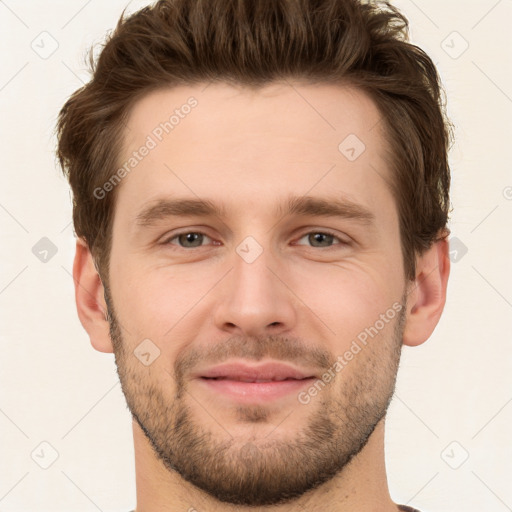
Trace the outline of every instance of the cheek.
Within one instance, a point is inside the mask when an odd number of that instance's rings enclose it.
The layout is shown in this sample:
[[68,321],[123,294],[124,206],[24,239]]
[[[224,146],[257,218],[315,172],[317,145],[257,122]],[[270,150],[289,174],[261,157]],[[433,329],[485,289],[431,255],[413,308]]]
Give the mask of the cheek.
[[128,265],[123,265],[122,275],[118,272],[112,282],[112,287],[116,292],[113,298],[117,314],[129,333],[131,339],[139,339],[150,338],[158,343],[170,338],[174,338],[184,325],[191,331],[190,321],[200,310],[203,314],[201,299],[205,297],[218,279],[217,269],[209,272],[203,271],[196,271],[192,267],[179,269],[170,267],[166,268],[144,267],[142,262],[138,260],[138,264]]
[[336,337],[342,344],[354,338],[359,333],[379,320],[381,314],[386,314],[402,297],[402,285],[400,268],[388,263],[389,260],[383,259],[366,264],[359,261],[346,261],[335,264],[314,264],[310,262],[297,267],[293,275],[288,278],[294,291],[305,303],[309,311],[313,312],[322,322],[331,335],[335,333]]

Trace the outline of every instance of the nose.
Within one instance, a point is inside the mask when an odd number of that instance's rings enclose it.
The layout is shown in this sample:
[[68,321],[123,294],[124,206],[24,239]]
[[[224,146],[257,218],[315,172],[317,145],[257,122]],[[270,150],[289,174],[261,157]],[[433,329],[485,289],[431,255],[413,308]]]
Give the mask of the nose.
[[294,295],[286,283],[287,277],[276,259],[265,249],[255,261],[249,263],[235,253],[233,260],[233,268],[221,283],[214,316],[215,323],[218,328],[233,335],[258,336],[271,334],[275,335],[291,330],[295,325],[297,313],[294,303]]

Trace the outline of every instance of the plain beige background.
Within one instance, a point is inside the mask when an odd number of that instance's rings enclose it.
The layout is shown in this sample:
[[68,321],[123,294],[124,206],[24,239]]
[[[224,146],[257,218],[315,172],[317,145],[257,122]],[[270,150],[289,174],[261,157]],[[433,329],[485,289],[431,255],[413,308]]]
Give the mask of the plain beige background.
[[[129,511],[135,506],[134,458],[131,434],[131,419],[118,383],[112,354],[95,353],[77,318],[71,274],[74,245],[69,188],[55,165],[53,129],[59,109],[70,94],[88,79],[83,59],[90,43],[100,43],[108,30],[113,28],[128,0],[48,0],[44,2],[0,0],[0,105],[1,111],[0,264],[0,511]],[[427,51],[437,65],[446,88],[450,116],[456,127],[457,140],[451,154],[453,179],[452,198],[453,263],[445,313],[432,338],[421,347],[405,349],[396,394],[388,416],[386,445],[390,490],[395,501],[412,505],[426,512],[501,512],[512,510],[512,446],[509,427],[512,422],[512,359],[511,352],[512,282],[511,270],[512,168],[510,156],[512,127],[511,0],[401,0],[394,2],[410,19],[412,41]],[[133,1],[129,5],[129,13],[149,2]]]

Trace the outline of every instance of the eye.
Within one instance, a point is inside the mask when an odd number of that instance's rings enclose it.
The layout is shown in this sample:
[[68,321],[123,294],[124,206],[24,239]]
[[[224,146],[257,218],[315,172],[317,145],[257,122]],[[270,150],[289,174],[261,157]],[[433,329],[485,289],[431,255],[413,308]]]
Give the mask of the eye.
[[[312,244],[311,246],[317,248],[328,248],[333,246],[333,243],[336,239],[339,243],[334,245],[348,245],[348,242],[340,238],[332,233],[324,231],[312,231],[305,234],[299,239],[299,241],[306,238],[308,242]],[[297,245],[303,245],[302,243]]]
[[[200,232],[189,231],[176,234],[169,238],[164,241],[163,244],[176,245],[182,248],[194,248],[199,247],[203,245],[202,243],[205,239],[205,238],[210,240],[212,239],[205,234]],[[178,243],[172,243],[176,238]]]
[[[214,245],[220,245],[214,241],[207,235],[199,231],[187,231],[185,232],[177,233],[161,242],[164,245],[178,246],[178,248],[189,249],[197,248],[204,246],[203,242],[213,242]],[[295,245],[304,245],[300,241],[304,239],[314,248],[330,248],[337,245],[344,246],[349,244],[349,242],[328,231],[310,231],[299,238]],[[339,243],[334,243],[336,241]]]

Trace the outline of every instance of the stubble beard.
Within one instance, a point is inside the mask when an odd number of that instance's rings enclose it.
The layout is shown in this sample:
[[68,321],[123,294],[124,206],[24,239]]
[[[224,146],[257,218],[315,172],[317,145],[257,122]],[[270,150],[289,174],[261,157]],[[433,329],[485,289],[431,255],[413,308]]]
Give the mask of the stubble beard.
[[[289,503],[337,476],[364,447],[379,422],[384,418],[393,394],[401,352],[405,307],[395,317],[392,335],[373,340],[350,362],[350,374],[345,367],[333,381],[306,405],[297,402],[296,408],[311,407],[303,428],[293,437],[285,437],[286,425],[294,420],[293,410],[274,415],[275,411],[264,405],[239,405],[233,409],[239,422],[257,428],[257,424],[268,425],[269,421],[280,424],[271,435],[237,438],[229,434],[229,426],[225,429],[211,420],[211,416],[223,422],[219,411],[207,411],[189,393],[183,361],[176,361],[174,375],[176,384],[174,396],[166,395],[157,378],[128,351],[111,300],[106,291],[111,336],[119,378],[130,411],[152,446],[156,455],[170,472],[174,472],[218,501],[243,506],[265,506]],[[231,356],[260,358],[264,355],[275,355],[277,345],[280,356],[286,355],[286,338],[266,337],[250,343],[244,337],[227,340]]]

